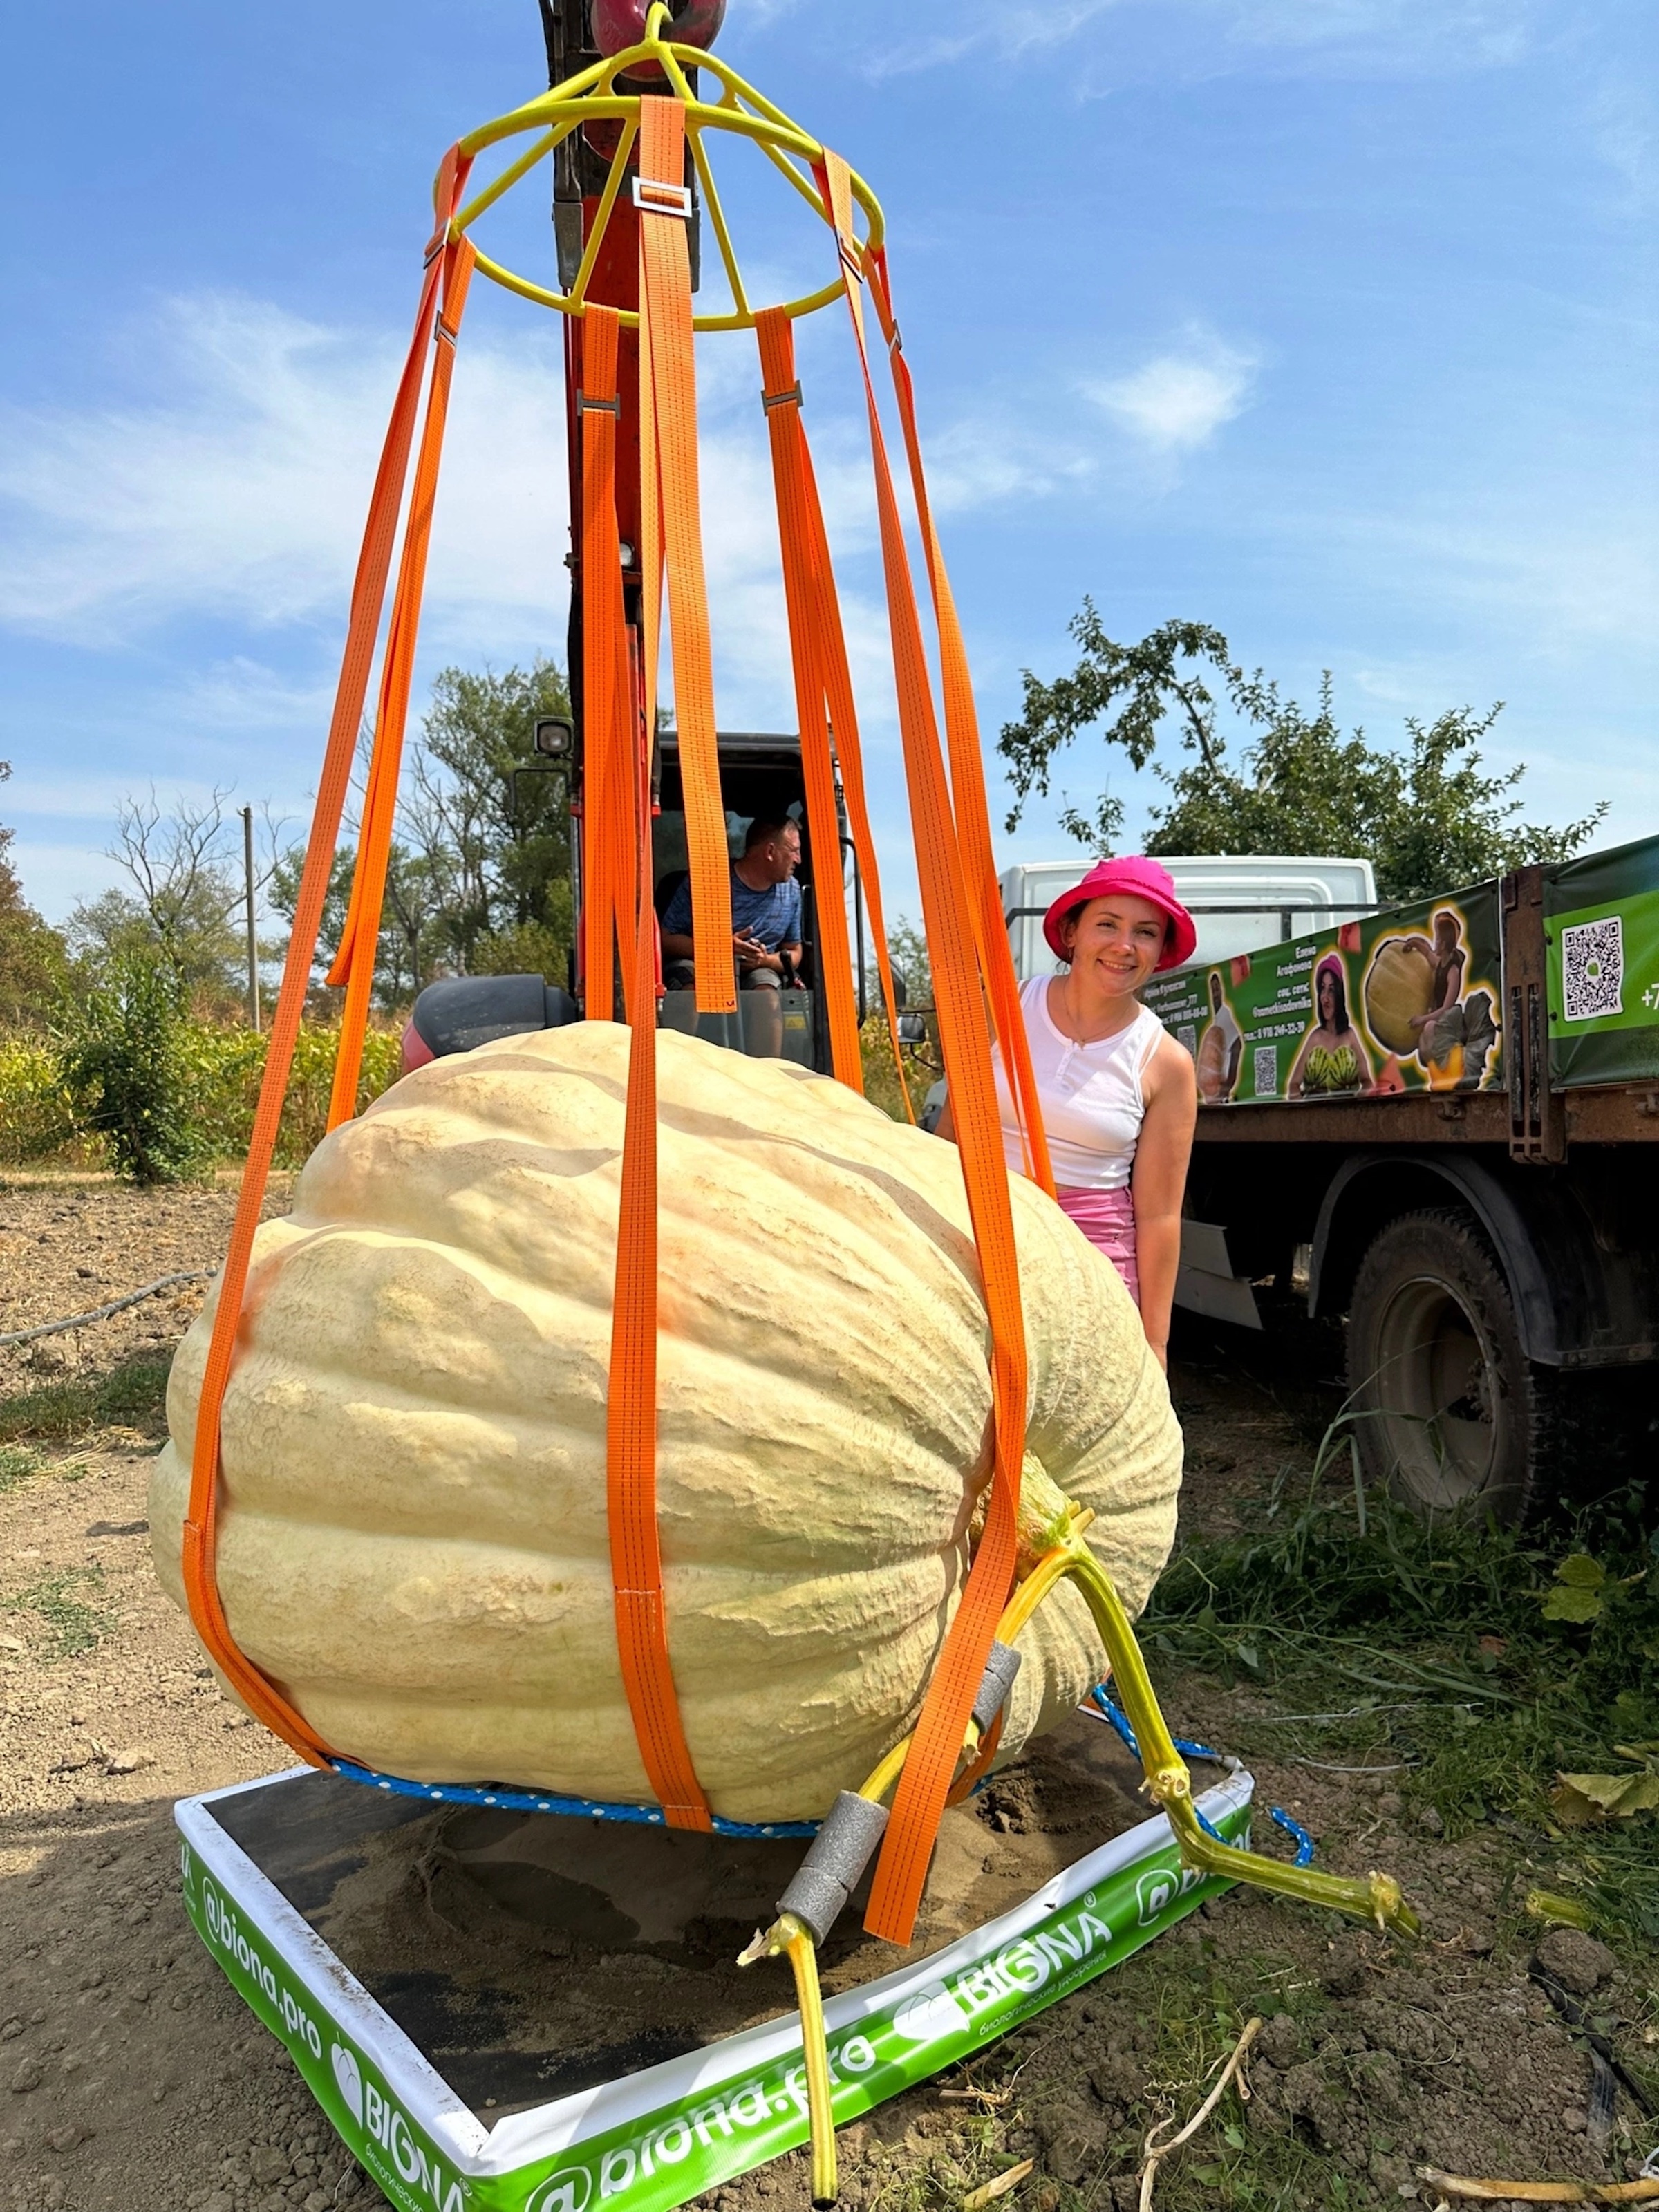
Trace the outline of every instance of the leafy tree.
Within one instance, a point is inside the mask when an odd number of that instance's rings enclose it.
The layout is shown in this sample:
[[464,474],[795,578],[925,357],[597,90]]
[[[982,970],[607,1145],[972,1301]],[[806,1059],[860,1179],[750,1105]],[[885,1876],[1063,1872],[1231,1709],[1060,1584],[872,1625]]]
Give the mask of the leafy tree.
[[120,948],[67,1000],[61,1018],[59,1045],[60,1077],[82,1128],[107,1139],[118,1175],[143,1187],[174,1180],[192,1158],[189,1091],[182,1047],[185,1007],[183,982],[167,954],[158,946],[137,944]]
[[[1502,709],[1451,708],[1430,723],[1407,716],[1403,748],[1375,746],[1361,727],[1345,736],[1336,719],[1328,672],[1311,715],[1261,672],[1244,672],[1219,631],[1202,624],[1170,621],[1131,647],[1110,640],[1091,599],[1069,627],[1083,653],[1074,671],[1048,684],[1024,672],[1024,714],[1004,727],[999,744],[1016,798],[1007,823],[1012,830],[1032,794],[1048,795],[1055,756],[1085,731],[1098,724],[1104,744],[1120,748],[1137,770],[1152,765],[1170,788],[1170,804],[1153,810],[1146,848],[1151,854],[1368,854],[1376,869],[1379,896],[1392,902],[1431,896],[1525,863],[1565,859],[1582,846],[1607,811],[1605,801],[1583,818],[1558,829],[1522,822],[1515,791],[1525,771],[1487,772],[1479,748]],[[1067,805],[1060,817],[1067,832],[1094,850],[1109,851],[1122,831],[1123,805],[1107,792],[1087,815]],[[1224,702],[1243,727],[1237,768],[1217,720]],[[1179,757],[1174,768],[1158,757],[1166,715],[1179,731]]]
[[[65,969],[66,952],[63,939],[24,899],[21,884],[8,854],[15,832],[0,824],[0,1026],[15,1026],[37,1023],[54,999]],[[0,760],[0,782],[10,778],[10,763]]]
[[451,666],[438,672],[415,764],[408,815],[411,842],[441,884],[442,929],[456,965],[466,972],[494,972],[482,939],[538,925],[563,949],[571,939],[568,789],[565,775],[534,753],[534,723],[539,716],[569,713],[568,692],[562,673],[551,660],[538,657],[530,668],[475,673]]
[[[376,970],[375,996],[385,1007],[404,1006],[426,982],[441,975],[541,972],[553,979],[563,974],[573,934],[568,775],[533,750],[536,719],[570,711],[564,678],[552,661],[538,658],[530,668],[477,673],[451,666],[439,672],[399,807],[397,834],[389,854]],[[354,845],[336,856],[319,936],[322,969],[331,961],[343,927],[355,860]],[[279,859],[271,880],[270,902],[292,922],[304,854],[296,846]]]
[[[75,954],[97,969],[118,954],[155,950],[165,958],[188,997],[204,1001],[213,1012],[229,1012],[242,1001],[246,946],[243,922],[246,886],[241,823],[226,791],[216,789],[205,802],[180,798],[164,811],[152,788],[146,798],[126,797],[117,805],[116,838],[107,852],[119,863],[130,884],[77,902],[70,917],[67,934]],[[266,813],[268,859],[255,872],[256,896],[271,879],[278,827]]]

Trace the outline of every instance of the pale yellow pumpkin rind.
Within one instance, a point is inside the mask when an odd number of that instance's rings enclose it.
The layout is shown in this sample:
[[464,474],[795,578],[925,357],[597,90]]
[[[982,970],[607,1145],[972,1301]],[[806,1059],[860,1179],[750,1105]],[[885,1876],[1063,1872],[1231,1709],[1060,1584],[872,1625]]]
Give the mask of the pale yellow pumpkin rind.
[[[260,1229],[224,1419],[218,1578],[232,1632],[331,1746],[370,1766],[423,1780],[495,1781],[601,1799],[647,1798],[617,1662],[605,1504],[605,1398],[628,1031],[591,1023],[502,1042],[421,1069],[318,1148],[297,1184],[292,1215]],[[716,1812],[742,1821],[813,1818],[913,1723],[957,1595],[988,1443],[988,1336],[957,1152],[824,1079],[664,1031],[659,1037],[660,1181],[659,1506],[672,1659],[696,1766]],[[1063,1492],[1097,1510],[1091,1540],[1138,1613],[1172,1540],[1182,1447],[1163,1378],[1115,1272],[1033,1185],[1012,1180],[1031,1377],[1027,1447]],[[1103,1657],[1080,1599],[1062,1588],[1027,1629],[1001,1756],[1062,1717],[1102,1671]],[[182,1605],[178,1548],[212,1302],[180,1346],[168,1389],[171,1440],[153,1476],[150,1517],[160,1574]]]

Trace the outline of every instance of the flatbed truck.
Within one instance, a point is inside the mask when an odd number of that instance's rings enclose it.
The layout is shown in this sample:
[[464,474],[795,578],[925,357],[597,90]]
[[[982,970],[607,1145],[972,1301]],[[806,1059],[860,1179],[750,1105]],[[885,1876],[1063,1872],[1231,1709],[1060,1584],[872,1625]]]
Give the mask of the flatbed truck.
[[1144,997],[1197,1061],[1201,1102],[1188,1188],[1177,1304],[1224,1322],[1260,1328],[1265,1291],[1300,1293],[1311,1316],[1345,1316],[1352,1431],[1363,1470],[1425,1512],[1476,1511],[1513,1524],[1553,1497],[1638,1475],[1652,1458],[1659,1401],[1659,838],[1549,866],[1526,866],[1470,889],[1349,920],[1155,979]]

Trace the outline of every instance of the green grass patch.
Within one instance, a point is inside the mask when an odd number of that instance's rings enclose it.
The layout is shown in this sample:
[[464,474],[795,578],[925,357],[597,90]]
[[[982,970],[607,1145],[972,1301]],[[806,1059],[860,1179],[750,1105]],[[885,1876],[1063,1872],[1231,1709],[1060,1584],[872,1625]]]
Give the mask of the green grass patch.
[[90,1470],[83,1462],[75,1461],[53,1462],[44,1455],[27,1446],[0,1445],[0,1497],[36,1476],[53,1474],[64,1481],[74,1483],[85,1480]]
[[87,1592],[101,1593],[103,1578],[100,1569],[91,1566],[51,1574],[17,1593],[11,1601],[16,1607],[34,1613],[49,1630],[52,1640],[48,1656],[56,1659],[68,1658],[94,1648],[114,1626],[113,1617],[107,1610],[89,1601]]
[[[99,1376],[65,1378],[0,1400],[0,1450],[27,1439],[74,1439],[111,1427],[136,1430],[149,1437],[163,1432],[168,1360],[140,1356]],[[7,1486],[0,1474],[0,1489]]]
[[1261,1686],[1277,1710],[1239,1724],[1241,1753],[1325,1767],[1390,1766],[1390,1784],[1419,1806],[1432,1805],[1454,1838],[1491,1819],[1521,1820],[1558,1854],[1544,1886],[1581,1899],[1596,1924],[1659,1942],[1659,1821],[1652,1813],[1574,1829],[1551,1798],[1559,1773],[1626,1773],[1659,1742],[1659,1535],[1650,1532],[1650,1506],[1634,1491],[1603,1501],[1568,1530],[1522,1534],[1458,1522],[1426,1525],[1389,1499],[1322,1485],[1317,1474],[1304,1491],[1289,1497],[1282,1482],[1243,1534],[1188,1546],[1165,1571],[1140,1626],[1155,1658]]
[[28,1449],[15,1446],[0,1447],[0,1496],[19,1486],[39,1470],[43,1463],[39,1455]]

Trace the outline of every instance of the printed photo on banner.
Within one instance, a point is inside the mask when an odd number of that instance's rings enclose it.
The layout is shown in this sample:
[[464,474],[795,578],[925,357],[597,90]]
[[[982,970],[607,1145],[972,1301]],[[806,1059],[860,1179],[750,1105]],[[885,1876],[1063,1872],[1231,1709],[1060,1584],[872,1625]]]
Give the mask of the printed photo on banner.
[[1331,931],[1154,978],[1142,999],[1195,1060],[1201,1105],[1206,1108],[1276,1099],[1304,1103],[1422,1091],[1491,1090],[1501,1082],[1500,926],[1495,896],[1463,892],[1340,924]]

